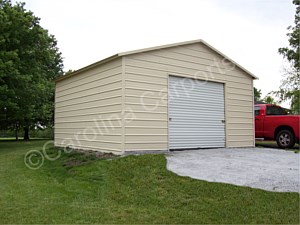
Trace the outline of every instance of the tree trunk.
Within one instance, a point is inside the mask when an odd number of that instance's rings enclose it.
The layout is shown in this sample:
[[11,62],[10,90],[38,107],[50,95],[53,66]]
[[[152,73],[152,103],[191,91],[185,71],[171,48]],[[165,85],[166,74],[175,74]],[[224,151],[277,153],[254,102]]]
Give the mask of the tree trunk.
[[29,136],[29,127],[27,126],[25,127],[24,128],[24,140],[27,141],[30,139]]
[[16,141],[20,140],[19,139],[18,132],[18,125],[16,122],[15,129],[15,133]]

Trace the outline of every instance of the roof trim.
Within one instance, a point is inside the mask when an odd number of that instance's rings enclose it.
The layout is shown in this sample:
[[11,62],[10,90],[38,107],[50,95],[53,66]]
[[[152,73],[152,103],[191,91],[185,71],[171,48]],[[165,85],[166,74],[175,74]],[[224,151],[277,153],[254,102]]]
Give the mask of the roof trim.
[[139,49],[131,51],[122,52],[117,55],[121,56],[124,56],[139,53],[150,51],[162,49],[167,48],[179,46],[191,44],[203,42],[201,39],[197,39],[199,40],[194,40],[182,42],[170,44],[157,46],[147,48]]
[[63,80],[80,73],[87,70],[95,67],[99,65],[103,64],[119,57],[118,54],[114,54],[116,55],[113,55],[97,62],[89,65],[80,69],[77,70],[66,75],[61,76],[56,79],[55,78],[55,82],[59,82],[59,81]]
[[239,68],[248,74],[254,78],[252,79],[257,79],[259,78],[252,73],[236,62],[218,50],[206,42],[202,40],[201,41],[202,43],[216,52],[232,63],[234,64]]
[[176,43],[158,46],[130,51],[122,52],[109,57],[92,64],[75,71],[67,75],[62,76],[56,79],[55,81],[57,82],[68,78],[79,73],[97,66],[110,61],[119,57],[135,54],[140,53],[156,50],[162,49],[179,46],[198,43],[201,43],[205,45],[235,65],[254,79],[258,79],[258,77],[227,56],[206,42],[201,39],[197,39],[199,40],[195,40],[189,41]]

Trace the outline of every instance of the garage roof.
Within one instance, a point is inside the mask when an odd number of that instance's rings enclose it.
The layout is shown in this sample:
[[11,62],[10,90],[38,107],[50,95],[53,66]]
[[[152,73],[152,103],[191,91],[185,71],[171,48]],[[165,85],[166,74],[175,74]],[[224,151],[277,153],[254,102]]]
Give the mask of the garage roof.
[[107,62],[120,57],[128,55],[146,52],[156,50],[173,47],[198,43],[201,43],[205,45],[235,65],[249,75],[254,79],[258,79],[256,76],[230,58],[225,55],[221,52],[201,39],[197,39],[199,40],[195,40],[177,43],[170,44],[153,47],[124,52],[113,55],[97,62],[82,68],[71,73],[67,75],[62,76],[56,79],[56,82],[63,80],[84,71],[100,65]]

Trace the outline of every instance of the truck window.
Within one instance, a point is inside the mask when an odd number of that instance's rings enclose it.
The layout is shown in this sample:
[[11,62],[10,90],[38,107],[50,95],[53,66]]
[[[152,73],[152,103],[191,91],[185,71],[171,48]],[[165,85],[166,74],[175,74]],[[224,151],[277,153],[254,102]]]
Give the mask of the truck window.
[[284,109],[280,107],[274,106],[267,106],[267,115],[286,115],[286,113]]
[[255,116],[259,116],[260,114],[260,106],[255,106]]

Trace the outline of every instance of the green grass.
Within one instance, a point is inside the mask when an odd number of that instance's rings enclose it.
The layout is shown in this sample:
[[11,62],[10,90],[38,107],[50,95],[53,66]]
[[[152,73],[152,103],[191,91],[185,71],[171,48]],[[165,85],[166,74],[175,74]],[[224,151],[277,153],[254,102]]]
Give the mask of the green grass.
[[[0,137],[0,141],[9,141],[17,139],[14,137]],[[19,140],[23,140],[22,136],[21,138],[20,136]]]
[[[24,155],[30,150],[40,150],[44,141],[35,141],[27,142],[16,142],[10,141],[0,142],[0,224],[21,223],[47,224],[82,223],[95,223],[134,224],[156,223],[163,224],[174,223],[211,224],[215,223],[230,224],[258,224],[299,224],[299,193],[277,193],[225,184],[206,182],[178,176],[166,169],[166,159],[164,155],[150,155],[119,157],[104,159],[98,159],[93,156],[76,153],[63,154],[58,160],[53,161],[45,160],[44,165],[36,170],[28,169],[24,163]],[[54,157],[57,153],[57,149],[52,148],[47,151],[50,157]]]

